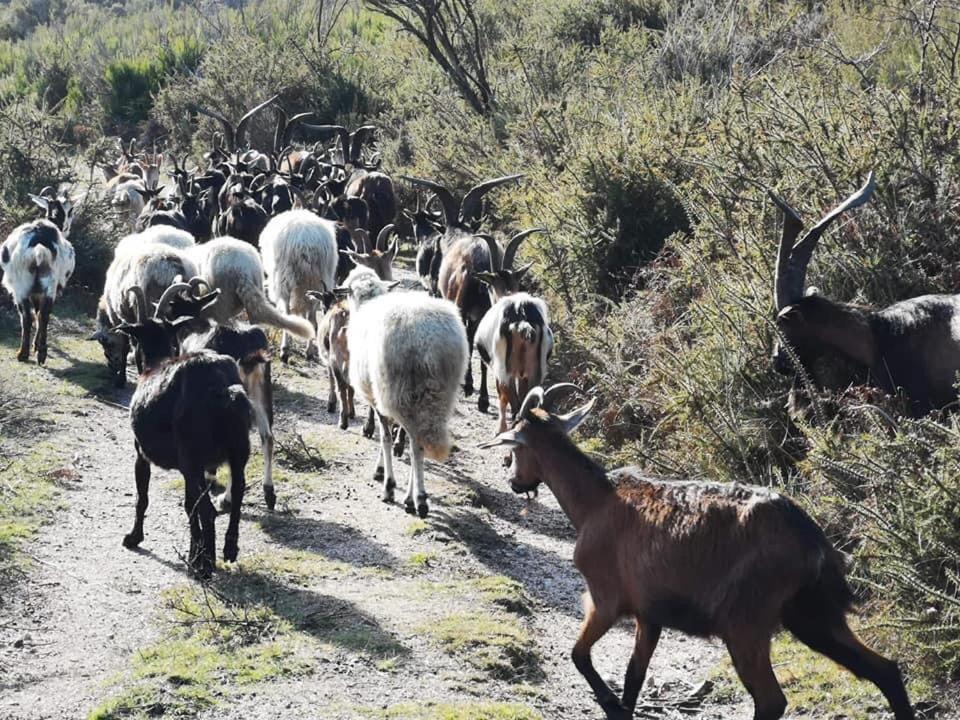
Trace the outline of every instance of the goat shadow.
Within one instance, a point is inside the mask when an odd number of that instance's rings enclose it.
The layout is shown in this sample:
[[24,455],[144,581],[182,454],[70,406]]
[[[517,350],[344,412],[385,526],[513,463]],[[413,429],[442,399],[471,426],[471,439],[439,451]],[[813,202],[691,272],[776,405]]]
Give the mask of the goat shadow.
[[406,655],[410,652],[393,633],[382,627],[377,619],[362,610],[354,603],[345,599],[286,584],[264,573],[239,567],[228,573],[219,573],[209,582],[219,595],[233,607],[250,608],[265,605],[300,631],[353,653],[363,654],[379,659]]
[[126,404],[132,394],[126,387],[121,389],[114,386],[113,381],[105,364],[76,358],[61,349],[52,343],[49,348],[49,355],[68,362],[68,366],[63,368],[48,367],[49,373],[58,379],[80,387],[88,394],[103,397],[112,401]]
[[338,522],[288,515],[273,515],[259,517],[260,528],[274,541],[287,547],[318,554],[328,559],[360,567],[370,567],[383,568],[396,566],[400,561],[387,547],[369,538],[355,527]]
[[432,527],[462,542],[475,558],[489,569],[517,581],[537,601],[556,609],[571,617],[579,617],[581,613],[580,597],[584,588],[584,584],[578,572],[573,568],[572,561],[552,551],[534,547],[515,538],[507,540],[485,521],[467,509],[449,510],[438,509],[431,512],[428,522]]
[[429,471],[459,485],[474,491],[479,498],[480,504],[499,518],[515,525],[519,525],[539,534],[555,539],[573,542],[576,538],[576,534],[567,516],[560,510],[539,503],[525,516],[520,516],[520,505],[526,502],[523,497],[514,493],[500,490],[478,481],[461,470],[452,461],[445,464],[429,463]]

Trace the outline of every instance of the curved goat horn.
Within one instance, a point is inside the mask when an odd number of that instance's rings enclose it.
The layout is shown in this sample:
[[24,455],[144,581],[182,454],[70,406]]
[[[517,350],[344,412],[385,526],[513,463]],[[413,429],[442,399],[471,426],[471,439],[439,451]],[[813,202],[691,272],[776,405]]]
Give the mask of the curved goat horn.
[[524,174],[515,174],[485,181],[471,188],[465,196],[460,206],[460,222],[467,225],[473,222],[479,218],[481,207],[481,201],[484,195],[494,188],[523,178]]
[[865,184],[828,213],[794,245],[794,241],[802,229],[802,222],[797,212],[773,192],[769,192],[770,197],[784,213],[784,224],[777,257],[775,276],[775,297],[778,311],[802,298],[807,268],[817,243],[827,228],[842,214],[867,202],[873,194],[875,187],[875,175],[871,169]]
[[280,147],[283,148],[290,146],[292,138],[294,132],[301,123],[308,118],[312,117],[315,114],[311,112],[305,112],[297,114],[286,120],[286,124],[280,137],[281,141]]
[[192,107],[198,113],[205,115],[218,121],[222,125],[224,132],[222,137],[226,142],[228,149],[232,151],[236,150],[236,130],[230,121],[222,114],[216,111],[212,111],[195,103]]
[[199,290],[201,285],[205,287],[209,290],[213,289],[211,285],[203,278],[199,276],[191,277],[188,282],[191,292],[194,297],[198,297]]
[[382,252],[387,251],[387,242],[391,234],[395,228],[395,224],[388,224],[381,229],[376,239],[376,249]]
[[532,410],[543,406],[544,402],[544,389],[540,386],[531,389],[526,396],[516,417],[519,419],[524,417]]
[[549,411],[559,398],[571,392],[579,392],[581,388],[571,383],[559,383],[553,385],[544,391],[543,398],[542,407]]
[[338,125],[317,125],[301,123],[302,127],[315,132],[326,133],[336,133],[338,137],[341,148],[342,160],[345,163],[349,161],[350,141],[350,137],[349,133],[345,127]]
[[517,252],[522,241],[527,237],[532,234],[540,232],[546,232],[546,229],[542,227],[535,227],[520,232],[516,234],[511,238],[504,251],[502,265],[502,269],[508,270],[512,269],[513,263]]
[[275,95],[251,109],[241,118],[236,127],[235,134],[235,150],[245,143],[246,128],[254,116],[277,100],[280,94]]
[[191,284],[182,281],[182,276],[178,275],[174,279],[173,283],[169,287],[165,289],[158,302],[156,308],[154,315],[155,318],[161,318],[166,309],[166,305],[171,302],[176,295],[185,290],[191,290]]
[[400,179],[404,180],[414,185],[426,188],[432,191],[442,206],[445,224],[449,227],[453,227],[459,224],[459,210],[460,204],[452,193],[445,187],[433,181],[409,176],[400,176]]
[[496,272],[503,269],[503,254],[501,249],[495,238],[489,234],[482,233],[474,236],[485,241],[489,249],[491,261],[491,271]]
[[142,324],[145,320],[148,314],[147,311],[147,305],[145,295],[143,289],[138,286],[133,286],[128,288],[126,292],[129,296],[131,293],[134,297],[134,301],[136,309],[136,320],[137,324]]
[[372,125],[365,125],[358,128],[352,133],[350,133],[350,153],[349,162],[355,165],[359,163],[362,159],[362,153],[363,145],[376,130],[376,126]]

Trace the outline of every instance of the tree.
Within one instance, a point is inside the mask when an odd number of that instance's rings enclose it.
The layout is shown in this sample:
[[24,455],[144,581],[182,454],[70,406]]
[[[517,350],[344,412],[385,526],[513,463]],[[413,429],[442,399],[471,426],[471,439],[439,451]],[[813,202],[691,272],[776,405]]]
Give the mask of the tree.
[[490,114],[493,104],[493,93],[487,77],[480,23],[472,0],[367,0],[367,5],[375,11],[395,20],[403,30],[417,38],[456,86],[460,93],[476,112],[482,115]]

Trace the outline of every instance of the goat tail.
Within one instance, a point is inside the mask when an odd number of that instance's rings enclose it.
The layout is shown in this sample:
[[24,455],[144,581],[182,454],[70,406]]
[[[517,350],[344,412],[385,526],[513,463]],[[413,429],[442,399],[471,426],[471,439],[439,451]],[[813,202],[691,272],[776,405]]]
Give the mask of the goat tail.
[[244,283],[238,284],[237,293],[252,323],[259,324],[265,324],[280,328],[306,340],[311,340],[314,336],[313,326],[305,319],[292,315],[282,313],[270,304],[265,297],[262,286],[258,288],[254,283]]
[[846,578],[846,556],[833,548],[824,537],[824,546],[821,547],[822,557],[818,576],[810,583],[801,588],[796,594],[785,603],[782,613],[783,626],[802,641],[808,644],[811,638],[826,630],[844,622],[847,614],[855,606],[855,598]]

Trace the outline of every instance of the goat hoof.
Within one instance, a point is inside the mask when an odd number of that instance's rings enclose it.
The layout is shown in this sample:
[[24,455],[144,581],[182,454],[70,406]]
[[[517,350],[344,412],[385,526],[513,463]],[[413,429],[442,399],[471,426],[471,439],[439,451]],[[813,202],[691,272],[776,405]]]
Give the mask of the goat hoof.
[[289,361],[290,353],[288,349],[281,349],[279,356],[282,363],[286,364]]
[[512,454],[506,454],[503,458],[502,464],[504,468],[509,468],[512,463]]
[[374,429],[372,425],[369,426],[365,425],[362,430],[363,435],[368,438],[372,438],[374,434]]
[[29,357],[29,351],[21,351],[17,353],[16,359],[20,362],[26,362]]
[[383,482],[384,476],[384,466],[378,466],[375,470],[373,477],[375,481]]
[[276,496],[275,491],[273,486],[264,486],[264,498],[268,509],[272,511],[275,507],[276,501]]
[[416,507],[412,499],[409,498],[404,501],[404,508],[407,513],[411,515],[415,515],[417,511]]
[[142,533],[137,533],[131,532],[124,536],[122,543],[124,547],[131,549],[139,546],[144,537]]
[[416,507],[417,513],[420,519],[425,519],[428,515],[429,508],[426,500],[421,500],[423,501],[418,502]]
[[215,568],[215,560],[204,553],[193,558],[190,563],[189,568],[189,573],[198,579],[209,579],[212,575]]
[[335,411],[336,407],[336,403],[334,402],[328,402],[326,409],[328,413],[332,413]]
[[606,715],[607,720],[631,720],[633,712],[622,705],[618,699],[615,698],[609,701],[601,703],[601,706]]
[[381,498],[384,503],[391,504],[394,502],[394,488],[388,486],[383,492]]
[[339,428],[342,430],[347,430],[349,425],[348,420],[346,417],[342,417],[344,418],[341,418],[339,424]]
[[478,399],[478,410],[482,413],[486,413],[489,408],[489,399],[487,395],[480,395]]
[[403,443],[398,443],[393,446],[393,453],[394,457],[399,458],[403,457],[405,447]]
[[47,358],[47,354],[46,349],[42,351],[38,351],[37,357],[37,361],[38,365],[44,365]]
[[474,390],[474,389],[471,383],[471,385],[465,385],[467,384],[463,385],[463,389],[465,397],[469,397],[473,394]]

